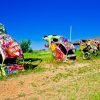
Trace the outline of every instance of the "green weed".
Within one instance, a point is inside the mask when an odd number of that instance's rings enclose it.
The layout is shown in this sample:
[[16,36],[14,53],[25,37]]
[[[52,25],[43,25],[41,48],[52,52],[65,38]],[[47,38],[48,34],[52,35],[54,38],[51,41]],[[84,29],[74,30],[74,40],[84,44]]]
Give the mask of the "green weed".
[[18,97],[25,97],[27,95],[23,92],[22,91],[19,95],[18,93]]
[[39,66],[35,68],[34,68],[33,72],[36,73],[41,73],[47,70],[46,69],[46,68]]

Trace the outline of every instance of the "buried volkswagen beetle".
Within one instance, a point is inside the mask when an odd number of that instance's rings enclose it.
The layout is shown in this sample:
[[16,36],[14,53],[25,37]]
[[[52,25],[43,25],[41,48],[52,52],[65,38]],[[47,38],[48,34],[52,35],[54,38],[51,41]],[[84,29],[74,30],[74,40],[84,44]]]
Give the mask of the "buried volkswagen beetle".
[[65,61],[69,59],[75,60],[76,59],[76,55],[73,53],[75,53],[75,49],[74,45],[62,36],[56,35],[50,35],[48,36],[44,36],[43,39],[49,43],[44,46],[47,47],[52,51],[52,53],[57,60],[64,60]]
[[23,70],[24,69],[24,65],[22,64],[20,64],[20,65],[16,63],[16,59],[19,58],[23,58],[23,53],[18,43],[7,34],[5,28],[3,24],[0,24],[0,64],[1,62],[0,67],[0,76],[7,76],[5,75],[10,74],[19,70]]
[[90,59],[91,58],[91,54],[92,55],[96,56],[99,55],[100,47],[100,41],[94,39],[91,39],[87,40],[81,40],[80,45],[80,50],[82,51],[83,55],[83,59]]

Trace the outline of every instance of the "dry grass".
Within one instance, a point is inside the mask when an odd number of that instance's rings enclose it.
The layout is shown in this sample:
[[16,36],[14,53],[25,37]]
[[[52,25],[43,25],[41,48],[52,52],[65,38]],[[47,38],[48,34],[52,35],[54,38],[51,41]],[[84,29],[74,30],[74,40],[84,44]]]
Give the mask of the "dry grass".
[[98,59],[90,61],[81,63],[77,61],[75,62],[70,62],[70,61],[66,63],[61,62],[49,63],[51,62],[46,63],[42,62],[39,66],[42,65],[40,66],[44,68],[47,70],[41,71],[41,69],[36,69],[35,73],[34,71],[30,73],[25,75],[21,75],[17,77],[8,78],[7,80],[4,80],[0,82],[0,100],[100,100],[100,60]]

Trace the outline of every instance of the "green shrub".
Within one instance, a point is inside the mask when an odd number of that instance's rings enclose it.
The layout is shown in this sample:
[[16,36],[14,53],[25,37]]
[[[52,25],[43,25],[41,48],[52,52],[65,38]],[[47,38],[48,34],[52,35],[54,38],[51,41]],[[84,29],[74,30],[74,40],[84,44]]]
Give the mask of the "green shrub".
[[22,40],[20,44],[20,45],[24,54],[26,52],[32,51],[31,47],[30,49],[31,41],[29,40]]

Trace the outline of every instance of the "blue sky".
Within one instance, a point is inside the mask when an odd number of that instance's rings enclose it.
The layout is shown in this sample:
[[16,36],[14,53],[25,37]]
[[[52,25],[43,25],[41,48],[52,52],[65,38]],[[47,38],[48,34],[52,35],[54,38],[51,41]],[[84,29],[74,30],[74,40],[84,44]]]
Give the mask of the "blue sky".
[[44,48],[45,41],[41,40],[44,35],[48,35],[55,34],[62,35],[69,39],[69,28],[71,24],[72,26],[72,40],[74,41],[78,39],[100,36],[100,1],[98,0],[0,0],[0,22],[4,24],[5,24],[5,26],[9,35],[10,35],[19,42],[24,39],[30,39],[32,42],[32,48],[35,49],[40,49]]

